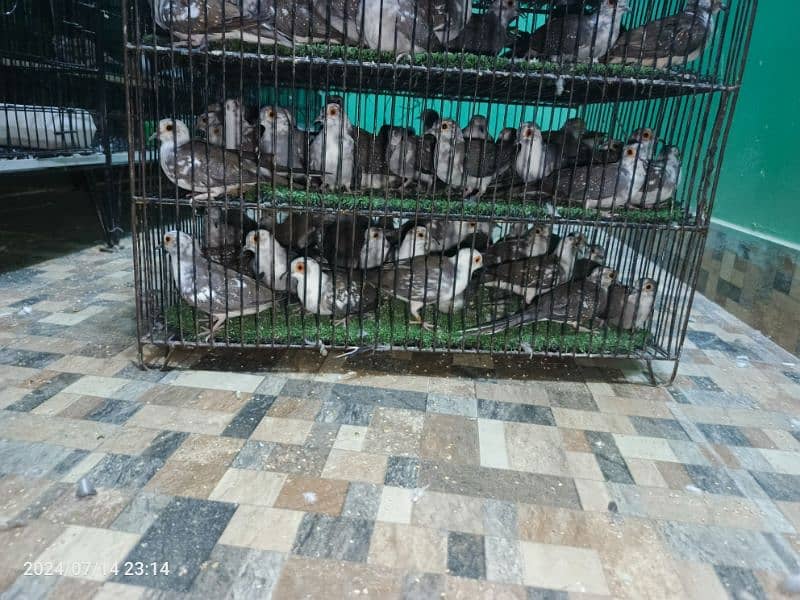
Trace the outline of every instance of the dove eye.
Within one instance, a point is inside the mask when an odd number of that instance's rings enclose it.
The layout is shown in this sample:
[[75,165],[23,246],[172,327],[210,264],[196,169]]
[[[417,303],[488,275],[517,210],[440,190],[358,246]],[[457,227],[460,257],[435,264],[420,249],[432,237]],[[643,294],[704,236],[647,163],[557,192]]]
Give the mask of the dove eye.
[[480,264],[482,259],[481,258],[480,256],[476,256],[474,259],[474,263],[476,264]]
[[377,232],[375,232],[372,234],[372,238],[374,239],[378,239],[379,235]]
[[172,236],[168,235],[164,237],[164,242],[169,244],[170,243],[172,242]]
[[299,272],[303,272],[304,270],[304,266],[302,263],[298,263],[295,267],[295,271]]
[[338,114],[338,110],[335,108],[330,108],[328,112],[329,115],[331,116],[335,116]]
[[276,114],[275,111],[271,110],[268,113],[268,117],[271,118],[275,118]]
[[648,130],[647,130],[642,134],[642,138],[645,140],[650,140],[652,135],[650,131]]
[[206,123],[208,122],[208,118],[206,116],[202,116],[204,117],[201,117],[201,122]]
[[253,237],[253,241],[256,243],[258,243],[260,238],[258,234],[254,234]]
[[635,155],[635,151],[633,149],[629,148],[626,152],[626,156],[631,157],[632,157]]
[[537,234],[541,234],[541,228],[538,227],[534,229],[534,233]]
[[169,124],[165,126],[166,131],[172,131],[173,129],[173,125],[171,124]]
[[616,273],[612,271],[608,275],[609,279],[615,279],[616,275]]
[[448,130],[449,129],[449,125],[447,123],[443,123],[441,126],[441,130],[444,131]]
[[645,285],[645,290],[647,291],[651,291],[653,289],[653,285],[649,283]]

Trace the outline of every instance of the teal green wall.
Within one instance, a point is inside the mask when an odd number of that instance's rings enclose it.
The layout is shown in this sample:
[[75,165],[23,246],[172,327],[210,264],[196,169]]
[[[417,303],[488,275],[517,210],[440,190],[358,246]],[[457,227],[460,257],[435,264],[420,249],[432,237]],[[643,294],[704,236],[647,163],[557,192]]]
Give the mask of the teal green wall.
[[759,1],[749,58],[722,169],[722,174],[713,216],[759,232],[775,236],[796,243],[800,243],[800,104],[800,55],[797,50],[800,46],[800,3],[774,0]]

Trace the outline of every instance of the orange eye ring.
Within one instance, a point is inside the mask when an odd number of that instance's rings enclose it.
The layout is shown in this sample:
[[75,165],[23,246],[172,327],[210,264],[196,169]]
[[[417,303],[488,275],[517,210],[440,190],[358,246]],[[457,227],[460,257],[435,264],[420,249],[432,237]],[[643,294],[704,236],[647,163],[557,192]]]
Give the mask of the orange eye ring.
[[275,118],[276,116],[276,115],[275,111],[271,110],[268,113],[268,117],[271,118]]
[[646,283],[645,290],[647,291],[651,291],[653,289],[653,285],[649,283],[647,285]]
[[338,114],[338,110],[335,108],[330,108],[328,112],[329,115],[331,116],[335,116]]
[[254,234],[253,237],[253,241],[256,243],[258,243],[260,239],[259,236],[259,234]]
[[173,129],[173,125],[171,124],[167,124],[165,127],[166,131],[172,131]]
[[168,244],[172,242],[172,236],[168,235],[167,234],[164,238],[164,242]]
[[447,123],[443,123],[441,126],[441,130],[443,131],[447,131],[449,129],[449,125]]
[[635,156],[635,152],[633,149],[629,148],[626,152],[626,156],[631,157]]
[[295,266],[295,270],[298,272],[302,272],[304,271],[304,267],[303,263],[299,263]]

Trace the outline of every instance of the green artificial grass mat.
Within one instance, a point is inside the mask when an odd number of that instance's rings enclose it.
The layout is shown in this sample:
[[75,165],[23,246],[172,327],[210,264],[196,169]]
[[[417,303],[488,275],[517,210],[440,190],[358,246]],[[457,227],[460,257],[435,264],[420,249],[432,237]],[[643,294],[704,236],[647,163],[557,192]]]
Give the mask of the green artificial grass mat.
[[[386,211],[471,217],[498,217],[540,219],[549,219],[550,215],[545,206],[537,201],[508,200],[503,197],[491,202],[489,194],[483,201],[474,202],[453,198],[448,199],[443,197],[421,198],[391,196],[385,197],[354,193],[332,193],[300,190],[262,185],[260,190],[252,189],[245,192],[245,200],[271,204],[278,208],[285,207],[298,209],[321,208],[346,211],[356,210],[372,212],[377,215]],[[637,209],[623,209],[614,212],[610,218],[638,223],[669,223],[686,221],[682,206],[676,203],[670,207],[655,210]],[[589,210],[577,207],[558,207],[559,218],[591,220],[606,219],[596,210]]]
[[[348,323],[334,326],[329,317],[316,317],[303,312],[298,304],[270,308],[255,316],[230,318],[215,334],[215,343],[279,345],[315,345],[319,339],[324,345],[345,347],[383,345],[415,347],[421,349],[480,349],[486,351],[556,352],[586,354],[626,355],[645,350],[648,337],[647,331],[623,332],[607,328],[584,332],[562,324],[544,322],[513,328],[501,333],[462,337],[462,330],[477,325],[476,311],[473,305],[464,311],[449,315],[438,312],[435,307],[427,307],[422,318],[436,326],[436,331],[429,331],[417,325],[408,324],[409,318],[405,303],[383,297],[375,319],[375,312],[366,313],[361,321],[355,315]],[[195,318],[200,331],[208,328],[208,317],[183,302],[168,308],[165,315],[168,335],[181,336],[184,342],[205,341],[205,336],[198,336]],[[486,302],[482,304],[481,324],[505,314]],[[512,301],[510,310],[516,310],[517,301]]]
[[[266,41],[260,45],[261,56],[302,57],[363,63],[393,64],[485,71],[550,74],[562,76],[586,76],[626,78],[694,83],[714,83],[713,77],[700,76],[689,71],[667,71],[647,66],[595,63],[562,63],[542,61],[533,61],[475,54],[467,52],[450,52],[416,53],[405,57],[398,62],[395,53],[336,44],[297,44],[293,47],[275,45]],[[246,52],[258,50],[258,45],[232,38],[221,42],[212,42],[209,47],[213,50],[223,50],[227,52]]]

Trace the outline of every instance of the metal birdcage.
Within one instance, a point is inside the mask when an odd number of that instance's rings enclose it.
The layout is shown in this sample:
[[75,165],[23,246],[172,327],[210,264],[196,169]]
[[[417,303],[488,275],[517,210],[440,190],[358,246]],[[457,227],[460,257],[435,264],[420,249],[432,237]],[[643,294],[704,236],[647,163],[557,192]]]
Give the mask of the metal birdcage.
[[137,312],[141,345],[233,347],[331,347],[349,351],[392,349],[634,358],[679,361],[730,123],[741,81],[756,7],[756,0],[644,0],[475,1],[345,0],[294,4],[271,0],[248,1],[126,0],[126,52],[131,153],[159,146],[160,162],[132,167]]
[[[120,6],[110,0],[69,0],[58,2],[46,2],[42,0],[2,0],[0,4],[0,173],[13,173],[57,167],[81,167],[87,178],[87,187],[94,200],[109,243],[114,244],[120,237],[120,196],[113,194],[112,165],[127,159],[123,51],[120,47],[122,25]],[[104,194],[95,195],[94,168],[102,168],[106,190]]]

